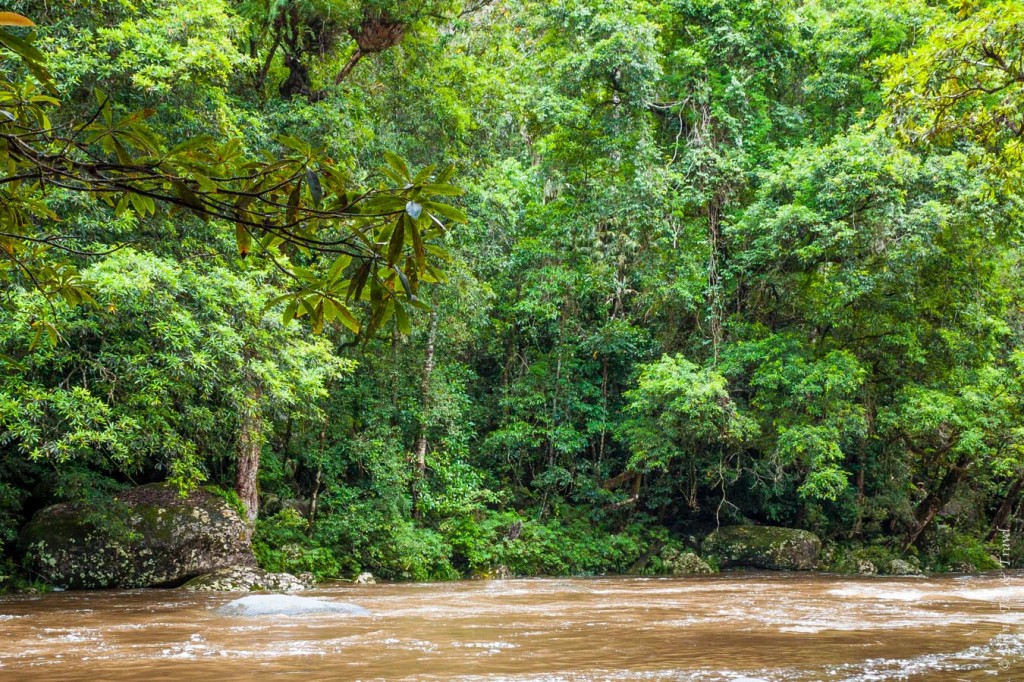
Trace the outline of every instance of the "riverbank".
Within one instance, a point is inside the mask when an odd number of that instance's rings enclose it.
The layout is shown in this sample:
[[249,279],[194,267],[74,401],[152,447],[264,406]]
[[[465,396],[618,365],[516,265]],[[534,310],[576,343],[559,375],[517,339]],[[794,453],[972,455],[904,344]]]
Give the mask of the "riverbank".
[[[1018,556],[1010,532],[987,544],[970,536],[936,530],[918,545],[896,550],[896,538],[864,543],[826,541],[810,530],[760,524],[747,520],[740,524],[694,527],[689,534],[672,534],[663,526],[633,525],[617,531],[559,519],[536,520],[510,513],[495,516],[503,522],[469,540],[464,535],[453,534],[443,560],[430,570],[408,570],[423,558],[412,551],[392,558],[404,571],[380,561],[381,548],[374,549],[361,561],[311,533],[309,522],[290,507],[250,523],[237,497],[216,488],[196,489],[184,496],[174,485],[156,483],[129,489],[102,506],[61,503],[40,509],[20,532],[21,556],[6,563],[11,577],[0,578],[0,590],[24,590],[167,587],[229,591],[293,591],[324,581],[383,569],[382,578],[397,581],[479,579],[549,576],[634,575],[702,575],[730,568],[819,571],[836,574],[910,576],[951,572],[969,573],[1013,567]],[[485,518],[475,529],[489,527]]]

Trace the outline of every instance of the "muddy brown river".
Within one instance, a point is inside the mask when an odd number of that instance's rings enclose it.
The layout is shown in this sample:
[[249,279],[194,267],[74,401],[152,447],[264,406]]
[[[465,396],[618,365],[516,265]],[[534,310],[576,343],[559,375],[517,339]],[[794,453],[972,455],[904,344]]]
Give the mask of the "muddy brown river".
[[609,680],[867,682],[894,680],[1024,680],[1024,574],[906,579],[837,577],[812,574],[743,573],[691,578],[550,579],[363,586],[328,586],[302,595],[363,606],[371,615],[221,616],[214,611],[239,595],[189,593],[172,590],[61,593],[0,598],[0,680],[184,680],[194,682],[248,679],[343,680],[459,680],[572,681]]

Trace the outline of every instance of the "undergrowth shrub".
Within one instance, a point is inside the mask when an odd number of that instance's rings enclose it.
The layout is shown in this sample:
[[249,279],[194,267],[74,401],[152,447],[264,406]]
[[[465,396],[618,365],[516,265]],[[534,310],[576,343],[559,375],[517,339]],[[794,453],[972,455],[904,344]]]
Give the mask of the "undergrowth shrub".
[[342,567],[330,549],[318,544],[307,535],[307,522],[294,509],[285,509],[270,517],[257,520],[253,541],[253,550],[260,567],[269,571],[295,573],[310,572],[319,581],[338,577],[342,571]]

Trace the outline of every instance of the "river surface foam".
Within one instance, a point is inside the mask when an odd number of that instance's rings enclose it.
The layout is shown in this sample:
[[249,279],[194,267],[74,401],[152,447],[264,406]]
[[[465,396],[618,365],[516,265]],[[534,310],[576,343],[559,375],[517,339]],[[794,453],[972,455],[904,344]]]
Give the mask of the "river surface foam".
[[[338,584],[295,596],[250,595],[273,611],[240,618],[219,611],[238,595],[160,590],[66,593],[0,598],[0,679],[122,680],[186,678],[193,682],[301,676],[305,680],[443,680],[509,682],[570,682],[652,680],[719,682],[843,682],[1024,680],[1024,575],[1016,573],[970,577],[910,578],[854,578],[823,575],[749,572],[687,578],[546,579],[362,586]],[[280,601],[346,606],[341,614],[318,608],[282,616]],[[354,619],[350,605],[357,605],[370,613]]]

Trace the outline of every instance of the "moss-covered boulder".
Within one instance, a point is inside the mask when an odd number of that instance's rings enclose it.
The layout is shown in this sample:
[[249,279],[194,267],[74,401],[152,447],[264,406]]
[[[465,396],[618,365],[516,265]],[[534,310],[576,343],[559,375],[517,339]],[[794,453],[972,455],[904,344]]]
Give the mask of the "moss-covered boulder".
[[66,503],[45,508],[35,515],[22,534],[28,568],[49,584],[70,589],[174,586],[227,565],[256,565],[250,544],[251,528],[225,499],[207,490],[197,490],[183,498],[175,487],[165,484],[149,484],[120,494],[109,509],[87,508]]
[[882,545],[855,546],[828,544],[823,550],[819,568],[826,571],[840,574],[918,576],[922,575],[919,560],[912,556],[901,557],[893,548]]
[[743,566],[773,570],[808,570],[816,568],[821,551],[821,541],[816,535],[808,531],[768,526],[731,526],[720,528],[705,538],[701,547],[703,555],[716,557],[721,567]]
[[252,566],[241,565],[221,568],[190,580],[182,586],[182,589],[194,591],[214,591],[237,592],[260,591],[293,592],[314,588],[316,584],[312,574],[306,573],[297,576],[287,573],[274,573]]
[[710,574],[715,572],[711,566],[692,551],[683,551],[674,547],[669,547],[662,550],[660,554],[662,572],[672,575],[687,575]]

